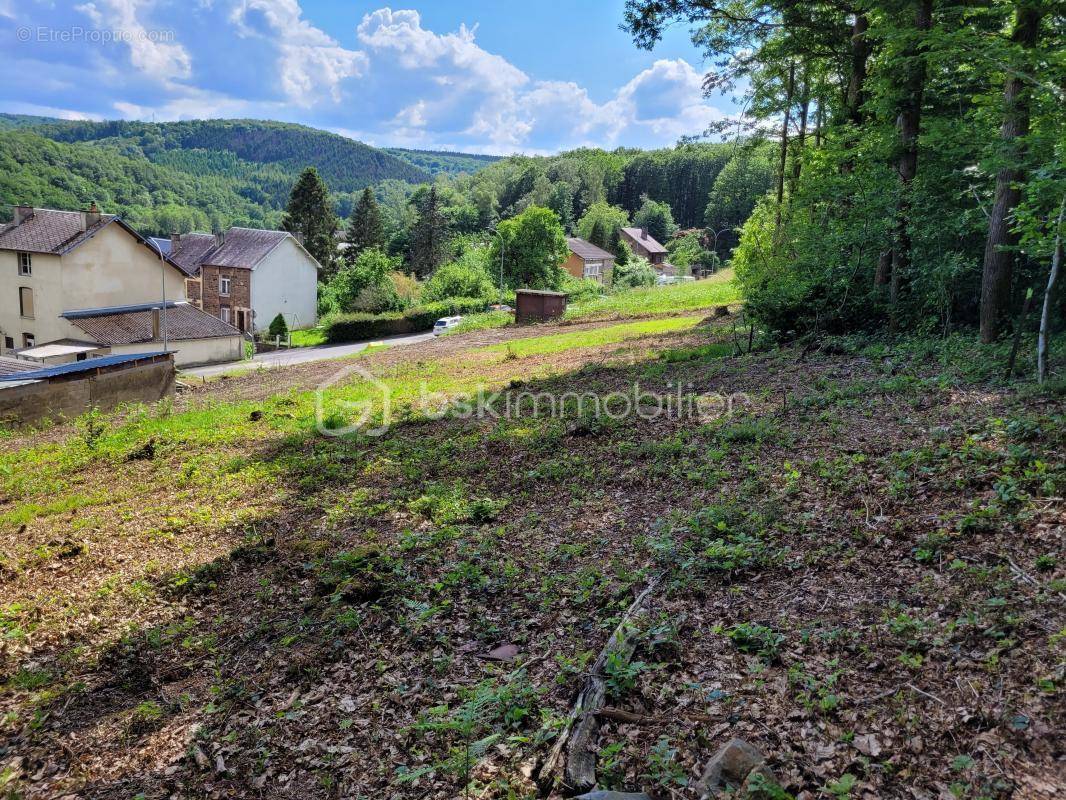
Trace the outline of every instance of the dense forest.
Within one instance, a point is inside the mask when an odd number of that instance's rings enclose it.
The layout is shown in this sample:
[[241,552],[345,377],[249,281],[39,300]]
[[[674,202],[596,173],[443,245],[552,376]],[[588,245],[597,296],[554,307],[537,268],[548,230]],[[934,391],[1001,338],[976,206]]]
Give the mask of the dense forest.
[[382,148],[385,152],[410,163],[434,176],[442,174],[453,175],[464,173],[472,173],[502,158],[502,156],[464,153],[448,151],[418,150],[386,147]]
[[[786,334],[878,328],[939,331],[977,323],[986,342],[1018,324],[1019,317],[1044,295],[1056,242],[1061,245],[1062,211],[1066,189],[1066,59],[1063,6],[1047,2],[958,4],[931,0],[885,3],[805,4],[752,0],[724,3],[683,0],[629,0],[625,25],[638,45],[653,48],[667,26],[686,24],[714,67],[704,82],[707,91],[746,91],[742,131],[772,137],[776,143],[774,187],[746,223],[734,261],[752,312],[771,328]],[[1047,307],[1061,304],[1062,293],[1050,290]]]

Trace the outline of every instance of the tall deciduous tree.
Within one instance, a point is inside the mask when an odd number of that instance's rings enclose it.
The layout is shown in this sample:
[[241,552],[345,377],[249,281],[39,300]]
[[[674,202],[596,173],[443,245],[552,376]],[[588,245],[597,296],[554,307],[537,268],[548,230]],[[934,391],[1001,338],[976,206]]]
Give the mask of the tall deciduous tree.
[[980,333],[983,342],[991,342],[998,334],[1001,321],[1009,304],[1012,286],[1014,253],[1011,249],[1017,240],[1011,228],[1011,215],[1021,196],[1020,186],[1025,174],[1020,153],[1015,148],[1029,132],[1029,91],[1026,83],[1024,51],[1033,49],[1037,43],[1044,10],[1040,3],[1023,2],[1016,10],[1012,40],[1023,53],[1017,58],[1021,63],[1009,71],[1003,93],[1003,116],[1000,136],[1004,147],[1004,163],[997,175],[994,203],[990,215],[983,262],[980,315]]
[[370,248],[382,248],[385,243],[385,232],[382,214],[373,192],[370,187],[366,187],[363,192],[350,217],[347,232],[347,238],[348,248],[345,254],[347,258],[354,259],[363,251]]
[[447,245],[449,237],[448,223],[442,212],[436,186],[432,186],[423,199],[419,211],[418,219],[412,230],[410,246],[410,261],[416,275],[424,277],[432,273],[447,257]]
[[339,224],[327,186],[314,167],[308,167],[301,174],[291,192],[281,227],[300,238],[305,248],[323,267],[325,278],[332,274],[336,265],[336,235]]
[[557,289],[561,286],[564,273],[561,267],[568,253],[565,234],[557,216],[550,208],[531,206],[514,218],[500,222],[497,229],[499,235],[493,240],[490,263],[499,263],[502,247],[504,280],[512,288]]

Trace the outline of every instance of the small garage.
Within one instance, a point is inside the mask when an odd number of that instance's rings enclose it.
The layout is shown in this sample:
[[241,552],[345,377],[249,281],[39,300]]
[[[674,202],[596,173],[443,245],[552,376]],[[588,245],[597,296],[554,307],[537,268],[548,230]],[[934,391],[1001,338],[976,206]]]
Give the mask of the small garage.
[[560,292],[528,289],[519,289],[516,293],[516,323],[545,321],[560,318],[566,313],[566,295]]

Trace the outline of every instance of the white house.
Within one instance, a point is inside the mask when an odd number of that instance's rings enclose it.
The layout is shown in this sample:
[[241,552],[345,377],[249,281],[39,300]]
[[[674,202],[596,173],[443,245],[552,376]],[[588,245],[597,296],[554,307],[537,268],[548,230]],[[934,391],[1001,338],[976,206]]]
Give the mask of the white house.
[[317,315],[317,291],[319,264],[290,232],[233,227],[223,234],[190,233],[173,235],[170,239],[154,240],[187,275],[186,291],[191,300],[208,313],[247,332],[265,330],[279,313],[290,328],[314,326]]

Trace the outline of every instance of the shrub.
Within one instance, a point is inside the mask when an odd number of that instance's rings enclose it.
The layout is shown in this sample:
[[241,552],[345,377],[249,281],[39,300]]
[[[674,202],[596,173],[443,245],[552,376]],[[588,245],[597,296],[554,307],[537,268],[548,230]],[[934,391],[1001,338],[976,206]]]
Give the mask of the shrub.
[[423,301],[429,303],[442,301],[451,298],[475,298],[486,300],[496,297],[497,290],[485,267],[488,254],[487,248],[469,249],[457,260],[443,265],[436,270],[426,283],[422,292]]
[[323,322],[326,340],[331,343],[342,343],[431,330],[436,320],[442,317],[477,313],[483,311],[486,305],[485,300],[473,298],[455,298],[450,300],[417,306],[402,312],[391,312],[379,314],[358,313],[334,315]]
[[386,280],[382,282],[364,287],[350,304],[350,311],[357,313],[379,313],[402,310],[401,301],[391,281]]
[[599,297],[603,292],[603,285],[598,281],[592,278],[578,278],[567,273],[562,282],[561,291],[567,294],[569,303],[575,303]]
[[282,314],[278,313],[271,322],[269,326],[268,331],[270,338],[280,337],[285,338],[288,333],[288,329],[287,324]]
[[[401,260],[389,256],[377,248],[369,248],[359,253],[355,259],[340,269],[320,290],[320,313],[343,313],[369,309],[375,302],[379,305],[387,303],[387,307],[374,310],[397,310],[401,306],[389,275],[399,269]],[[379,290],[363,294],[370,287]]]
[[613,289],[622,290],[631,288],[648,287],[654,286],[656,282],[656,272],[647,260],[639,257],[634,257],[624,264],[616,264],[612,271],[611,284]]

